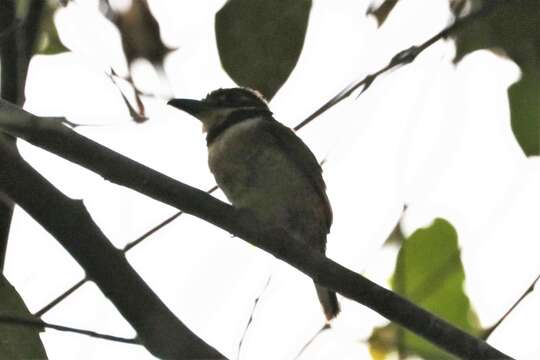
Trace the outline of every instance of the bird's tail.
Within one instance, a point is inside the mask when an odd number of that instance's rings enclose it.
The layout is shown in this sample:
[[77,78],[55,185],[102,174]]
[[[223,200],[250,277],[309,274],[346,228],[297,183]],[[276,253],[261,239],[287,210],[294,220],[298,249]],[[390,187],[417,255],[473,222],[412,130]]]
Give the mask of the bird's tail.
[[319,300],[321,304],[327,320],[329,321],[336,317],[340,311],[340,307],[336,295],[336,293],[324,287],[315,284],[316,289]]

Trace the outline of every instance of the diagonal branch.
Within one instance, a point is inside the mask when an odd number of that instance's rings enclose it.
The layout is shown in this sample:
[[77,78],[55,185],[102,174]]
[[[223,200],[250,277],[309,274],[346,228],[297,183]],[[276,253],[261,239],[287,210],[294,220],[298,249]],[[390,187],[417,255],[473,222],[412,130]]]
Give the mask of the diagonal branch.
[[[126,244],[122,250],[124,254],[131,250],[149,237],[153,234],[167,225],[184,213],[181,211],[179,211],[174,214],[161,222],[134,240]],[[89,280],[85,277],[74,284],[34,314],[34,316],[40,317],[42,316],[60,303],[72,294]],[[207,191],[209,194],[217,190],[216,185]]]
[[219,353],[195,335],[172,313],[128,263],[123,253],[114,247],[94,222],[81,201],[69,199],[45,179],[22,159],[18,153],[4,141],[0,141],[0,163],[2,167],[0,174],[0,188],[58,240],[83,268],[90,279],[94,280],[104,295],[112,301],[119,311],[136,330],[141,341],[150,352],[161,358],[175,359],[184,358],[197,359],[224,358]]
[[65,291],[60,295],[36,312],[33,315],[39,318],[49,311],[76,291],[89,280],[87,277],[84,277]]
[[[33,1],[28,3],[28,11],[24,21],[17,19],[16,14],[16,0],[0,0],[0,23],[2,27],[0,31],[0,94],[2,98],[22,106],[25,100],[24,92],[28,67],[38,35],[39,24],[43,13],[45,1]],[[0,201],[0,272],[2,272],[6,253],[9,234],[13,212],[13,205],[11,201]],[[9,139],[11,146],[15,146],[14,139]],[[0,199],[5,197],[1,192]]]
[[48,323],[39,319],[27,318],[23,318],[15,316],[4,315],[0,315],[0,323],[4,324],[8,324],[16,326],[24,326],[42,329],[43,328],[50,328],[58,331],[69,332],[88,336],[105,340],[129,344],[140,344],[140,340],[121,337],[99,333],[94,331],[76,328],[55,324]]
[[262,290],[258,296],[254,299],[253,304],[248,321],[247,322],[242,335],[238,344],[237,360],[240,360],[240,357],[245,340],[249,330],[254,320],[255,312],[257,308],[258,304],[266,290],[267,290],[270,284],[273,275],[270,275],[267,280]]
[[319,116],[349,96],[355,91],[361,87],[363,87],[359,95],[369,88],[378,77],[383,74],[394,68],[411,63],[415,60],[417,56],[432,45],[440,40],[445,38],[480,18],[487,16],[501,3],[508,0],[491,0],[486,2],[484,6],[466,16],[457,19],[451,24],[421,44],[405,49],[394,55],[387,65],[375,72],[366,76],[361,80],[353,82],[343,89],[331,99],[300,123],[293,129],[299,130]]
[[[399,324],[452,354],[462,358],[479,360],[486,359],[507,359],[511,358],[481,340],[470,335],[407,300],[327,258],[304,243],[288,236],[286,232],[278,228],[268,228],[261,224],[248,212],[238,210],[202,191],[177,181],[107,148],[77,133],[58,122],[51,122],[28,113],[4,101],[0,101],[0,129],[56,154],[99,174],[109,181],[127,187],[207,221],[268,252],[300,270],[322,286],[329,288],[374,310],[388,319]],[[89,238],[87,243],[79,240],[88,250],[93,249],[95,239]],[[14,185],[12,191],[16,191],[18,186]],[[77,233],[82,229],[76,227]],[[104,273],[110,274],[107,268]]]
[[327,322],[305,343],[295,357],[294,360],[298,360],[305,352],[315,341],[319,336],[328,330],[332,329],[331,328],[330,324]]
[[[132,249],[148,238],[153,234],[167,225],[183,214],[183,211],[179,211],[174,214],[161,222],[134,240],[126,244],[122,250],[124,254]],[[34,314],[34,316],[40,317],[42,316],[60,303],[85,284],[89,280],[85,277],[80,280],[67,289],[62,293]],[[217,186],[214,186],[206,192],[210,194],[217,190]]]
[[508,317],[521,303],[526,297],[534,291],[537,284],[540,279],[540,273],[533,281],[529,287],[525,291],[516,301],[504,314],[496,323],[484,330],[482,337],[484,339],[488,339],[491,335]]

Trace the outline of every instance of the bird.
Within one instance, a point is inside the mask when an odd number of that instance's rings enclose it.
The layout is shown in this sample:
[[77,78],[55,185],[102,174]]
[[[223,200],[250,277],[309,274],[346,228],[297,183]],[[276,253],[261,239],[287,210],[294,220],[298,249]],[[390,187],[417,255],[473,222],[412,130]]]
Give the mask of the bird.
[[[267,102],[260,93],[249,88],[239,87],[215,89],[201,100],[185,99],[171,99],[168,104],[189,114],[201,121],[203,130],[206,134],[208,153],[208,165],[218,185],[235,208],[249,211],[263,224],[283,229],[289,237],[303,241],[310,247],[325,254],[326,250],[326,239],[332,224],[332,209],[326,193],[326,186],[322,176],[322,169],[316,158],[305,143],[297,136],[293,130],[275,120]],[[336,317],[340,308],[335,292],[315,283],[316,292],[328,322]]]

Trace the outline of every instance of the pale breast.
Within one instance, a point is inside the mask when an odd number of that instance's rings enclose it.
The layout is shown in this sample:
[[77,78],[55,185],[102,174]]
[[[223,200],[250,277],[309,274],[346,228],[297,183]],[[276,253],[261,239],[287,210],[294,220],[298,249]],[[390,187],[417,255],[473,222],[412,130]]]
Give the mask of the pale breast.
[[245,196],[245,192],[254,186],[254,177],[256,174],[256,165],[253,159],[261,151],[260,144],[257,140],[256,131],[256,126],[259,121],[265,121],[260,119],[252,119],[233,125],[211,143],[208,148],[208,161],[209,167],[215,178],[217,183],[231,202],[235,205],[239,205]]
[[256,127],[262,119],[244,121],[228,129],[211,143],[209,147],[209,166],[219,186],[234,206],[253,210],[260,220],[281,225],[290,224],[286,226],[295,232],[307,233],[314,232],[311,236],[319,239],[318,243],[323,243],[326,232],[325,218],[322,201],[313,189],[312,185],[286,152],[279,145],[274,138]]
[[208,148],[208,159],[211,171],[220,162],[234,155],[236,157],[240,156],[241,158],[249,156],[250,149],[247,145],[251,143],[256,143],[254,134],[257,123],[264,120],[257,118],[255,119],[250,119],[236,124],[232,126],[225,131],[210,144]]

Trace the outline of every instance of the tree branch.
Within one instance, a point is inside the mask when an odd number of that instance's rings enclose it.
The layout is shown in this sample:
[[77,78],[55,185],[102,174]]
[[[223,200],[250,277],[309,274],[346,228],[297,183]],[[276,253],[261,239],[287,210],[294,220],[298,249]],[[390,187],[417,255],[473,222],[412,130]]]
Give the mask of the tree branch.
[[327,322],[305,343],[295,357],[294,360],[298,360],[305,352],[314,342],[318,337],[326,331],[331,329],[330,323]]
[[[183,211],[179,211],[174,214],[161,222],[134,240],[126,244],[122,250],[124,254],[131,250],[159,230],[163,228],[170,223],[183,214]],[[66,290],[61,294],[51,301],[37,312],[33,315],[40,317],[50,310],[56,306],[73,293],[83,285],[89,279],[83,278]],[[207,191],[209,194],[217,190],[217,185]]]
[[527,296],[535,290],[536,285],[540,279],[540,273],[533,281],[529,287],[525,291],[514,303],[495,324],[487,328],[482,335],[482,339],[487,340],[491,335],[508,317],[521,303]]
[[30,61],[34,53],[39,38],[42,19],[47,1],[31,1],[24,21],[21,34],[22,46],[19,50],[21,54],[19,63],[20,71],[20,78],[19,80],[22,84],[21,92],[19,96],[21,103],[24,103],[25,99],[24,89],[26,81],[27,72]]
[[48,328],[53,329],[58,331],[69,332],[75,333],[92,337],[111,341],[129,344],[141,344],[137,339],[133,339],[104,334],[88,330],[75,328],[66,326],[48,323],[38,319],[26,318],[22,318],[15,316],[4,315],[0,315],[0,323],[13,325],[30,327],[42,329],[43,328]]
[[90,279],[94,280],[104,295],[112,301],[119,311],[136,330],[141,341],[150,352],[156,356],[169,359],[212,359],[224,357],[195,335],[180,321],[172,313],[128,263],[123,253],[114,247],[94,222],[81,201],[69,199],[26,163],[17,152],[4,141],[0,141],[0,163],[2,167],[0,174],[0,188],[58,240],[83,268]]
[[[15,16],[15,5],[13,1],[9,0],[0,0],[0,24],[5,24],[2,30],[3,37],[0,46],[0,61],[1,65],[0,70],[0,93],[1,97],[9,101],[20,105],[18,97],[19,91],[19,68],[17,58],[17,49],[16,36],[20,29],[17,25],[17,20]],[[14,208],[12,202],[6,201],[0,202],[0,272],[2,272],[4,264],[11,222]],[[6,135],[0,136],[0,141],[9,139]],[[3,199],[6,195],[0,194]]]
[[53,308],[72,294],[88,281],[88,277],[84,277],[84,278],[80,280],[53,300],[36,312],[33,315],[37,317],[42,317],[42,316]]
[[21,106],[25,100],[24,90],[28,65],[32,56],[39,33],[39,27],[46,1],[30,1],[28,5],[28,10],[24,21],[18,20],[16,16],[15,1],[11,0],[0,0],[0,24],[5,24],[4,28],[0,29],[2,36],[0,47],[1,69],[1,76],[2,82],[0,88],[0,93],[2,98]]
[[15,25],[18,21],[16,18],[14,1],[10,0],[0,0],[0,23],[3,27],[2,30],[4,34],[3,42],[0,47],[1,69],[0,79],[2,80],[0,88],[0,93],[3,98],[9,101],[20,105],[20,84],[19,77],[20,73],[19,64],[19,53],[17,43],[18,34],[20,33],[20,28]]
[[486,2],[482,7],[470,14],[461,18],[456,19],[453,23],[442,30],[430,38],[420,45],[412,46],[394,55],[387,65],[375,72],[366,76],[361,80],[353,82],[343,89],[331,99],[300,123],[293,129],[298,130],[300,129],[331,108],[349,96],[360,87],[364,87],[358,96],[359,96],[372,85],[377,78],[381,75],[396,67],[407,64],[412,63],[419,54],[438,41],[447,37],[471,23],[477,19],[488,15],[501,3],[508,0],[491,0]]
[[[0,60],[1,64],[0,75],[1,82],[0,87],[0,94],[2,98],[21,106],[25,100],[24,91],[28,66],[31,58],[38,34],[39,25],[46,1],[31,1],[28,5],[28,12],[24,24],[16,18],[15,0],[0,0],[0,24],[5,24],[4,28],[0,30],[1,35],[0,42]],[[13,203],[2,201],[0,205],[0,272],[2,272],[5,259],[10,228],[13,212]],[[14,140],[11,138],[12,146],[16,146]],[[6,142],[10,140],[3,137]]]
[[256,298],[254,299],[253,304],[248,321],[247,322],[239,342],[238,345],[237,360],[240,360],[240,357],[242,350],[243,345],[249,330],[252,324],[258,304],[270,284],[273,275],[270,275],[267,280],[262,290]]
[[[467,359],[507,359],[511,358],[479,339],[475,338],[407,300],[334,262],[300,241],[290,238],[283,229],[268,228],[261,224],[248,212],[240,211],[202,191],[177,181],[100,145],[68,128],[60,122],[49,121],[45,118],[39,118],[3,101],[0,101],[0,129],[54,153],[101,175],[109,181],[127,187],[207,221],[268,252],[300,270],[321,285],[335,291],[372,309],[388,319],[399,324],[452,354]],[[90,243],[83,245],[90,250],[93,246],[94,239],[86,239]]]

